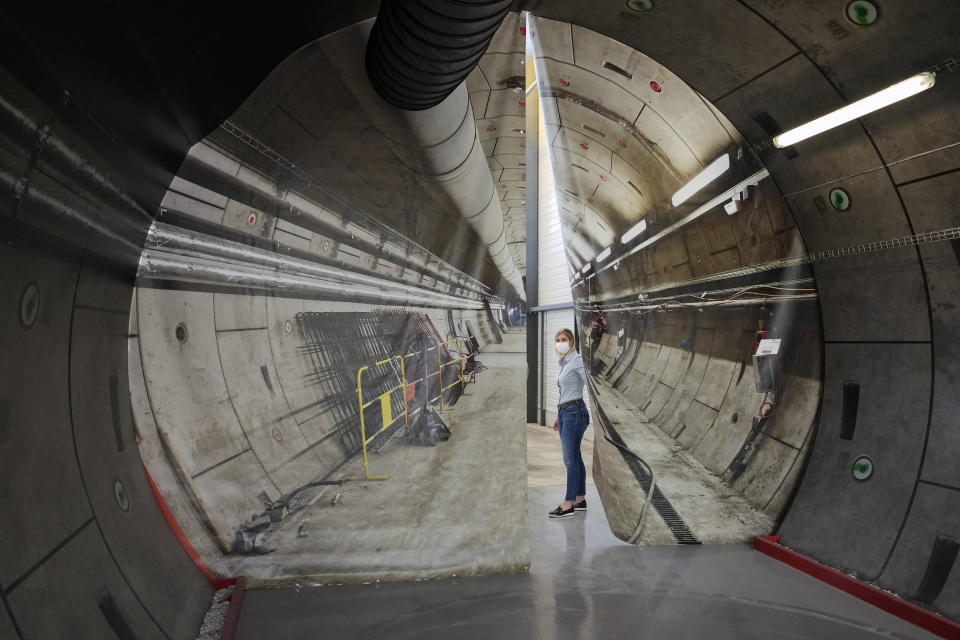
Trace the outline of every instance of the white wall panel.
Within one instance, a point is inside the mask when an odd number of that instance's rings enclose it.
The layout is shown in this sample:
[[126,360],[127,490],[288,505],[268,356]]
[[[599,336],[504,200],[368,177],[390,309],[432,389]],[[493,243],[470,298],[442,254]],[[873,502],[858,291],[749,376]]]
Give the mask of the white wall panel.
[[538,201],[539,205],[538,248],[538,270],[539,282],[538,305],[543,306],[572,302],[572,294],[555,189],[554,179],[549,156],[549,150],[542,112],[539,119],[538,156]]

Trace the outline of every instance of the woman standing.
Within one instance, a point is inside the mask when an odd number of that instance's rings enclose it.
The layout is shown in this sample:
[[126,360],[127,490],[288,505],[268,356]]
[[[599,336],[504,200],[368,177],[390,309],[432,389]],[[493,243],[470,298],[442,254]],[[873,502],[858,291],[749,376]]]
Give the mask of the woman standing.
[[562,446],[563,460],[567,470],[566,494],[563,502],[555,509],[547,513],[550,518],[560,518],[574,515],[576,510],[586,510],[585,490],[586,472],[580,449],[582,439],[589,422],[589,414],[583,398],[583,391],[586,380],[582,356],[574,350],[574,334],[567,328],[558,331],[555,336],[555,347],[559,357],[560,369],[558,375],[559,396],[558,417],[554,425],[554,430],[559,432]]

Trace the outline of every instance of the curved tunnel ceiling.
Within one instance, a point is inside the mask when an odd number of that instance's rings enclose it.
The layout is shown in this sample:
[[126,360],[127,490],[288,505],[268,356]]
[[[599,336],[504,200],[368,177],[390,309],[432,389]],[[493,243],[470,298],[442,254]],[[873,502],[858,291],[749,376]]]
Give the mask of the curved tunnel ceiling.
[[578,248],[576,270],[619,239],[632,226],[646,217],[652,225],[659,210],[669,209],[670,196],[718,156],[743,142],[738,132],[720,113],[674,74],[641,53],[600,34],[568,23],[537,19],[534,41],[546,130],[552,152],[554,173],[559,193],[561,216],[571,241],[587,241],[590,246]]
[[[24,542],[0,555],[0,637],[55,637],[79,628],[98,636],[116,632],[115,611],[142,637],[192,638],[212,591],[208,579],[271,564],[256,555],[230,555],[245,539],[236,524],[356,457],[357,443],[334,399],[355,390],[356,364],[374,352],[338,359],[332,346],[354,341],[388,351],[471,333],[485,350],[500,337],[496,269],[473,231],[428,193],[394,155],[333,70],[316,38],[374,16],[373,2],[265,19],[252,45],[246,16],[194,14],[190,18],[83,12],[46,22],[39,7],[4,10],[2,169],[5,285],[4,398],[0,401],[3,537]],[[942,558],[960,536],[960,484],[956,472],[956,345],[958,152],[957,5],[933,0],[887,7],[872,26],[855,25],[837,8],[755,1],[646,4],[557,0],[534,8],[541,96],[571,271],[593,266],[572,284],[582,329],[604,312],[610,328],[588,344],[592,393],[603,428],[631,422],[641,410],[665,436],[754,507],[757,527],[778,525],[782,541],[804,553],[956,619],[960,577]],[[466,85],[516,261],[525,263],[525,130],[515,76],[522,76],[522,18],[512,13]],[[152,221],[180,223],[191,216],[181,255],[216,237],[234,279],[289,257],[273,285],[239,279],[231,289],[142,282],[131,302],[140,249]],[[935,89],[784,151],[770,147],[770,136],[925,69],[938,71]],[[734,216],[715,209],[642,250],[626,254],[717,194],[708,190],[678,209],[667,204],[675,190],[722,153],[732,154],[731,180],[769,170]],[[784,340],[784,386],[777,391],[776,417],[753,430],[747,416],[766,417],[750,357],[758,328]],[[604,503],[616,534],[629,538],[636,523],[632,506],[614,506],[636,479],[623,462],[608,465]],[[492,571],[524,566],[523,526],[502,533],[509,558],[484,547]],[[208,565],[205,575],[185,553],[156,504],[162,498]],[[341,269],[340,292],[307,295],[285,286],[312,286],[322,269]],[[364,542],[413,538],[411,524],[399,520]],[[851,464],[866,454],[875,466],[868,482],[851,475]],[[338,523],[339,531],[381,531],[358,516]],[[192,147],[193,177],[217,178],[206,186],[176,172]],[[610,245],[618,268],[604,268],[595,256]],[[649,228],[632,242],[620,238],[642,218]],[[842,189],[850,207],[836,209],[833,190]],[[451,537],[447,556],[468,564]],[[49,603],[48,590],[65,582],[59,602]],[[816,302],[788,298],[815,289]],[[501,459],[513,482],[523,475]],[[732,294],[755,302],[729,305]]]

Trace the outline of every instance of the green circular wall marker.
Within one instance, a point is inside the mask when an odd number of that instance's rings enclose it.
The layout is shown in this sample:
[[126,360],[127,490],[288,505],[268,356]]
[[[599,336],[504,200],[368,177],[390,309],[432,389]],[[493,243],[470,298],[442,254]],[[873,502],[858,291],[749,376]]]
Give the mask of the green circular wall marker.
[[872,476],[874,469],[873,460],[868,456],[859,456],[854,461],[851,468],[853,478],[859,481],[863,481],[868,479]]
[[32,327],[35,323],[39,314],[40,304],[40,294],[38,285],[35,283],[29,283],[23,293],[20,305],[20,320],[23,327],[28,329]]
[[639,12],[644,12],[649,11],[653,8],[653,4],[652,0],[627,0],[626,5],[631,10]]
[[123,484],[119,480],[115,480],[114,487],[115,500],[122,511],[128,512],[130,507],[129,497]]
[[851,202],[850,196],[845,190],[838,188],[829,191],[829,200],[832,207],[837,211],[841,212],[846,211],[850,208]]
[[879,18],[879,11],[877,7],[874,3],[867,0],[854,0],[849,2],[846,8],[846,15],[849,21],[858,26],[870,26]]

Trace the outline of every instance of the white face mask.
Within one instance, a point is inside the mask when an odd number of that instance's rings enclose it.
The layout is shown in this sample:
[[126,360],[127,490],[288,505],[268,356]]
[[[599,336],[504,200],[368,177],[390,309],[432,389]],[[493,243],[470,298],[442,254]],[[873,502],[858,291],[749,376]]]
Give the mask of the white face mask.
[[564,342],[556,341],[556,348],[561,354],[565,354],[569,352],[570,348],[570,342]]

